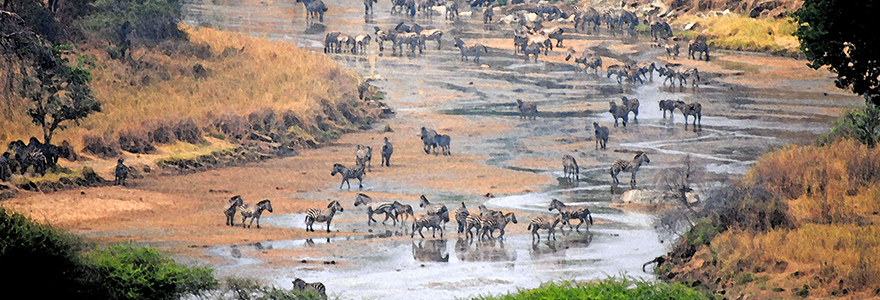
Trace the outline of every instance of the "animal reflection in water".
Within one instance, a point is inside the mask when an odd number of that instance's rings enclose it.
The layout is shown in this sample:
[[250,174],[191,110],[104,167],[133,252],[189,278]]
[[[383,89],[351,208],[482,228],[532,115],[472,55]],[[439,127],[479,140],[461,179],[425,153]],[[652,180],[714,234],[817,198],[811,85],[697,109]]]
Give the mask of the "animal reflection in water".
[[449,258],[449,254],[447,250],[447,240],[443,239],[435,239],[433,240],[421,240],[412,242],[412,249],[413,257],[416,261],[431,262],[448,262]]
[[554,257],[563,258],[566,256],[566,250],[573,248],[587,248],[591,244],[593,237],[593,233],[589,232],[577,233],[579,232],[570,232],[567,234],[563,231],[562,237],[557,240],[545,240],[542,242],[533,243],[530,252],[530,257],[534,260],[545,258],[550,258]]
[[508,261],[516,261],[516,252],[512,249],[508,252],[505,248],[503,239],[493,239],[477,240],[473,239],[459,238],[455,244],[455,252],[458,259],[462,261],[489,261],[493,262]]

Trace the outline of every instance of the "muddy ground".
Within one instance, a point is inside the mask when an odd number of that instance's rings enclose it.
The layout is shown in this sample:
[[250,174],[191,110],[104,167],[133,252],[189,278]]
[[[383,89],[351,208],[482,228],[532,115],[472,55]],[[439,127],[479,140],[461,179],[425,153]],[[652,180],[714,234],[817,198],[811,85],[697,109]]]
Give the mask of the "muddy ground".
[[[512,54],[512,27],[499,23],[483,25],[476,12],[457,21],[417,17],[415,22],[446,31],[441,50],[430,40],[424,53],[400,55],[379,52],[374,42],[364,55],[332,54],[338,61],[370,79],[387,93],[386,102],[397,114],[364,132],[347,134],[335,142],[289,157],[186,175],[150,177],[134,181],[129,187],[102,187],[43,194],[32,193],[2,202],[3,206],[82,235],[109,242],[129,241],[166,250],[182,261],[211,265],[219,276],[250,276],[287,289],[294,276],[327,284],[329,293],[343,299],[427,299],[429,294],[445,298],[503,292],[532,287],[549,280],[590,280],[623,273],[651,280],[653,276],[640,270],[641,264],[665,252],[665,244],[652,228],[652,206],[634,208],[613,203],[628,189],[629,173],[621,174],[622,185],[612,195],[608,167],[615,159],[631,159],[634,151],[646,151],[652,161],[638,173],[638,190],[663,188],[662,170],[677,166],[689,154],[700,172],[695,186],[702,190],[741,176],[762,153],[785,144],[811,142],[842,110],[862,105],[862,100],[834,88],[831,73],[808,69],[803,61],[742,52],[714,51],[711,63],[679,58],[675,62],[699,68],[703,77],[698,87],[669,87],[656,75],[644,84],[621,84],[600,74],[576,74],[559,49],[533,63]],[[365,19],[360,1],[329,0],[324,22],[307,25],[302,6],[295,2],[243,1],[199,1],[187,3],[187,23],[204,25],[291,42],[320,53],[324,33],[337,30],[353,35],[411,19],[389,14],[390,2],[376,3],[374,16]],[[397,200],[414,206],[417,215],[425,212],[417,203],[420,194],[455,210],[462,201],[474,212],[479,204],[515,213],[519,223],[509,225],[504,240],[470,241],[458,238],[453,220],[442,238],[411,238],[408,227],[377,225],[367,226],[365,210],[352,204],[359,191],[381,200]],[[566,33],[565,47],[590,47],[601,54],[606,65],[626,60],[666,62],[665,56],[646,39],[603,31],[597,34]],[[555,240],[532,243],[526,227],[531,217],[546,214],[550,198],[591,208],[596,222],[589,230],[566,231]],[[274,211],[263,215],[261,229],[224,226],[223,210],[227,198],[239,194],[249,203],[270,198]],[[356,144],[374,147],[373,169],[364,178],[364,189],[339,187],[340,178],[329,176],[333,163],[353,164]],[[325,206],[329,200],[340,200],[346,209],[333,220],[332,233],[324,233],[325,224],[316,225],[317,233],[304,232],[302,219],[307,208]],[[660,99],[679,99],[703,104],[702,127],[685,126],[681,113],[664,119],[657,106]],[[607,102],[620,101],[621,95],[641,100],[639,123],[614,129]],[[452,156],[424,154],[417,133],[422,125],[452,136]],[[453,35],[489,46],[478,63],[461,61],[458,49],[451,48]],[[580,181],[573,185],[562,178],[561,156],[572,154],[580,164]],[[607,150],[594,150],[592,121],[612,128]],[[537,101],[539,112],[536,120],[521,119],[515,111],[514,100]],[[382,137],[388,137],[395,146],[390,168],[378,166]],[[381,130],[388,124],[393,132]]]

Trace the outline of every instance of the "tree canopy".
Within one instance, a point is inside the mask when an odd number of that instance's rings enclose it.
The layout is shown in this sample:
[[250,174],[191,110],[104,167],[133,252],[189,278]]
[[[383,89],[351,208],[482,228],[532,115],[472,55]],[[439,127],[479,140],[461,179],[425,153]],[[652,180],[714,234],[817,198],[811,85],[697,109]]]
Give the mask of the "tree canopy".
[[800,41],[801,49],[810,61],[809,66],[815,69],[827,66],[837,75],[836,86],[843,89],[849,88],[855,93],[865,96],[867,101],[880,106],[880,36],[877,31],[878,26],[874,19],[880,15],[880,1],[872,0],[805,0],[803,6],[793,14],[799,25],[796,35]]

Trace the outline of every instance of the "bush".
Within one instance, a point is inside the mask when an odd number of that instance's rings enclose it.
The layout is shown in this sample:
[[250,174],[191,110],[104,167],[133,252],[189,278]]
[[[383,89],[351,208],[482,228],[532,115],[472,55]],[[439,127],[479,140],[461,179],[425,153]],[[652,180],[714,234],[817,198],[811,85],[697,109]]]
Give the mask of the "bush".
[[848,111],[842,117],[837,120],[835,125],[830,132],[819,139],[819,145],[826,145],[844,139],[853,139],[871,147],[875,147],[880,137],[880,133],[877,132],[880,127],[880,108],[873,105],[868,105],[867,107]]
[[161,121],[157,121],[150,125],[144,125],[144,127],[151,128],[153,129],[148,133],[150,141],[154,143],[163,144],[169,144],[175,142],[177,139],[173,131],[172,126],[167,122]]
[[98,292],[100,299],[176,299],[183,295],[190,294],[196,294],[206,290],[217,288],[219,284],[212,276],[211,270],[200,268],[191,268],[179,265],[169,258],[153,249],[128,246],[112,246],[106,249],[94,251],[88,254],[88,258],[95,263],[95,275],[102,283],[101,288]]
[[192,118],[187,118],[186,120],[182,120],[176,124],[173,130],[175,136],[178,140],[186,142],[192,144],[196,144],[200,143],[204,141],[203,134],[201,129],[195,122]]
[[177,0],[96,0],[91,3],[95,11],[75,22],[78,26],[89,32],[97,33],[99,37],[112,42],[117,45],[123,45],[130,41],[147,46],[154,46],[167,39],[181,39],[186,35],[177,28],[177,21],[181,19],[182,2]]
[[482,299],[486,300],[493,299],[518,300],[535,299],[592,299],[596,300],[605,299],[641,299],[645,300],[654,299],[713,299],[705,292],[696,290],[677,283],[654,283],[632,280],[625,277],[619,278],[612,277],[598,282],[580,283],[565,282],[557,284],[553,283],[543,285],[537,289],[529,290],[521,290],[516,293],[495,297],[479,297],[474,299]]
[[120,132],[119,135],[118,142],[121,149],[127,152],[145,154],[153,153],[157,150],[151,143],[147,132],[142,128],[129,128]]
[[91,153],[105,159],[117,157],[120,155],[119,146],[113,139],[91,133],[87,133],[82,136],[84,147],[83,151]]

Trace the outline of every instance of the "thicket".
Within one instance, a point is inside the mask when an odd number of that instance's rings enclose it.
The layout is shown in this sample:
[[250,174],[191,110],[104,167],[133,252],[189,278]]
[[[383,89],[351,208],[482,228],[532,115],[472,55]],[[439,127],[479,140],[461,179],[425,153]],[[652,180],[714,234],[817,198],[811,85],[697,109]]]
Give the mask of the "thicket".
[[42,283],[48,288],[27,291],[38,298],[55,299],[69,298],[82,299],[177,299],[184,295],[200,293],[219,286],[209,269],[183,266],[155,250],[124,245],[110,246],[104,249],[99,249],[82,239],[49,226],[37,224],[23,215],[9,212],[0,207],[0,264],[8,274],[0,284],[6,290],[16,290]]
[[714,299],[711,295],[703,291],[676,283],[654,283],[622,277],[618,278],[613,277],[597,282],[588,282],[580,283],[568,282],[543,284],[539,288],[528,290],[521,290],[517,292],[495,297],[478,297],[473,299],[488,300],[532,300],[555,299],[589,299],[593,300],[614,299],[641,299],[648,300],[655,299],[659,300],[676,299],[684,300],[695,299]]

